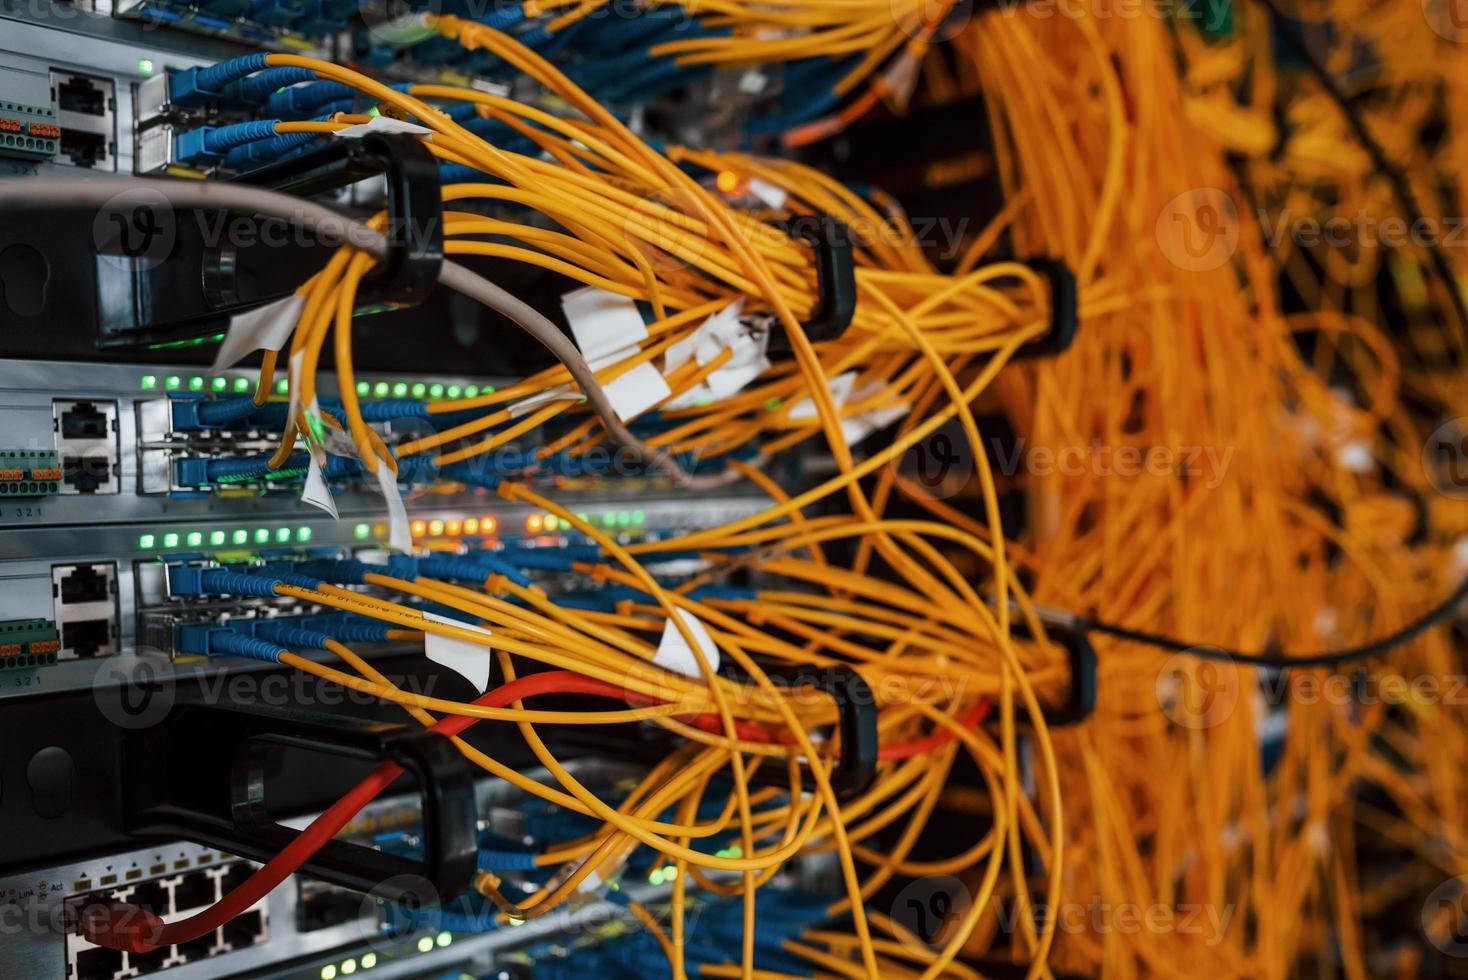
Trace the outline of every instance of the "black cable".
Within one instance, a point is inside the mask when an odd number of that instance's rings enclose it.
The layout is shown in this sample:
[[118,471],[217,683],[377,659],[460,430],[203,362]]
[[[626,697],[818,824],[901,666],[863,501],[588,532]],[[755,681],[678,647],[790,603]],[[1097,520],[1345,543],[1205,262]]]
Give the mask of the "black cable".
[[[1446,599],[1421,616],[1388,635],[1359,646],[1290,656],[1281,654],[1251,653],[1186,642],[1172,637],[1078,616],[1076,622],[1089,630],[1137,643],[1207,659],[1276,668],[1331,666],[1378,656],[1410,641],[1449,618],[1468,595],[1468,579],[1463,580]],[[1367,152],[1378,172],[1388,179],[1404,213],[1414,228],[1427,222],[1416,201],[1404,172],[1392,161],[1370,131],[1362,114],[1305,42],[1296,24],[1280,10],[1273,0],[1255,0],[1269,13],[1272,25],[1311,72],[1344,115],[1357,141]],[[1465,339],[1468,340],[1468,306],[1437,235],[1425,245],[1435,273],[1447,292]]]

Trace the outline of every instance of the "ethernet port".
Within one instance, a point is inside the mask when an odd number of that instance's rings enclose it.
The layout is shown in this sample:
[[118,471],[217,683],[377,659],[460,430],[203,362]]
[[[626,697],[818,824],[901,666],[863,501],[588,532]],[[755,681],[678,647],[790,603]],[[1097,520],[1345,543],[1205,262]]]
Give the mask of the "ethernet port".
[[363,897],[355,892],[320,882],[302,879],[299,881],[296,909],[296,924],[298,933],[313,932],[353,922],[363,915]]
[[108,141],[105,135],[62,128],[59,141],[59,155],[65,157],[75,166],[85,168],[94,168],[99,162],[108,160]]
[[263,940],[265,931],[263,913],[259,909],[240,915],[224,925],[222,931],[224,940],[231,948],[236,950],[249,947]]
[[57,591],[60,604],[64,606],[85,603],[110,601],[113,577],[108,566],[81,565],[73,568],[61,578]]
[[88,454],[81,456],[64,455],[62,460],[63,482],[78,494],[91,494],[96,493],[110,482],[112,474],[112,466],[110,458],[105,454]]
[[146,909],[156,915],[162,916],[168,914],[170,910],[170,905],[167,891],[160,882],[153,881],[140,884],[134,887],[131,895],[125,900],[130,904],[136,905]]
[[96,80],[80,75],[63,75],[57,77],[54,94],[56,103],[61,110],[101,117],[106,115],[109,111],[107,91]]
[[237,861],[228,865],[221,879],[221,895],[228,894],[240,886],[254,874],[255,866],[248,861]]
[[193,962],[210,957],[216,944],[216,932],[210,932],[188,942],[179,944],[176,948],[179,955],[187,962]]
[[106,438],[109,434],[109,417],[92,402],[78,401],[60,415],[59,431],[64,439],[93,439]]
[[135,976],[151,973],[160,969],[165,961],[169,959],[173,952],[174,947],[163,946],[146,953],[130,953],[130,962]]
[[123,955],[121,951],[98,947],[79,951],[75,958],[75,974],[72,980],[109,980],[123,968]]
[[110,650],[112,644],[111,621],[103,618],[60,623],[62,646],[76,657],[83,658],[93,657],[106,650]]
[[174,911],[182,911],[212,904],[216,899],[216,890],[213,878],[201,870],[183,876],[176,880],[174,887]]

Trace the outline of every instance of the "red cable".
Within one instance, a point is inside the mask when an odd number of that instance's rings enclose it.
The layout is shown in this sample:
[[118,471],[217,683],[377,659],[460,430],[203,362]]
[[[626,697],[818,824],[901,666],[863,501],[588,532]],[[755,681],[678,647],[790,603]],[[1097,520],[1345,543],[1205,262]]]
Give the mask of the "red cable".
[[[275,856],[212,907],[170,924],[143,907],[116,903],[85,907],[79,926],[84,937],[95,945],[141,954],[160,947],[188,942],[212,931],[247,910],[295,872],[404,772],[396,763],[384,762],[323,812]],[[484,707],[504,707],[520,699],[551,693],[577,693],[650,702],[645,696],[633,697],[615,685],[570,671],[558,670],[528,675],[489,691],[473,703]],[[878,752],[881,760],[907,758],[951,742],[956,736],[946,728],[926,738],[884,747]],[[790,743],[794,737],[736,721],[737,736],[748,741]],[[481,718],[453,714],[437,722],[429,730],[451,737],[461,734]],[[689,724],[721,735],[723,722],[718,715],[707,713],[691,716]],[[988,712],[988,704],[982,701],[959,720],[966,727],[976,726]]]
[[[944,727],[931,735],[908,742],[885,746],[879,749],[878,758],[884,761],[908,758],[943,746],[955,740],[957,736],[950,728]],[[982,700],[957,720],[964,729],[975,727],[988,715],[989,703]]]
[[[212,907],[170,924],[145,908],[118,903],[84,908],[80,925],[84,938],[98,946],[139,953],[192,940],[212,931],[247,910],[297,870],[340,831],[364,807],[389,786],[404,770],[395,763],[384,762],[321,814],[274,857]],[[610,684],[569,671],[550,671],[525,676],[486,693],[473,703],[488,707],[504,707],[520,699],[547,693],[580,693],[619,696],[622,692]],[[449,736],[458,735],[481,719],[455,714],[437,722],[430,730]]]

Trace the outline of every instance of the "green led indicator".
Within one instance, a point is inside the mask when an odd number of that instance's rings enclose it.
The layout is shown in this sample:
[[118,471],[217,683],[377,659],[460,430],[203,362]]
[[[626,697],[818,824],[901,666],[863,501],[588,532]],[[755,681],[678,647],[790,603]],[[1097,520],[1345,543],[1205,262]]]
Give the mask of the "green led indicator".
[[552,514],[546,514],[543,523],[543,528],[547,531],[555,531],[558,527],[558,520],[556,516]]
[[142,376],[140,386],[142,390],[156,390],[158,383],[158,377],[150,374]]
[[276,530],[275,536],[277,543],[290,543],[292,536],[291,528],[286,527],[281,527]]
[[372,969],[377,963],[377,954],[368,952],[361,957],[361,964],[364,969]]
[[447,387],[447,396],[450,398],[456,398],[460,397],[462,390],[459,385],[454,384]]
[[579,513],[576,515],[580,522],[585,523],[589,523],[589,519],[587,513]]
[[365,523],[359,523],[354,526],[354,537],[359,540],[369,539],[371,530],[369,524]]
[[188,545],[192,547],[197,547],[202,545],[203,541],[203,536],[202,532],[195,531],[188,533],[186,540]]
[[189,380],[188,386],[191,391],[199,391],[203,389],[205,384],[205,379],[201,376],[192,376]]
[[636,510],[632,512],[632,522],[636,525],[643,525],[646,521],[646,515],[644,511],[640,510]]
[[385,382],[378,382],[374,387],[373,392],[376,397],[386,397],[390,391],[390,386]]
[[355,959],[346,959],[341,965],[341,971],[342,975],[346,976],[354,974],[357,968],[357,963]]
[[606,512],[601,517],[602,524],[607,527],[612,527],[615,523],[615,515],[611,512]]
[[215,530],[210,533],[210,544],[213,546],[222,546],[226,543],[227,537],[226,533],[221,530]]
[[287,394],[289,387],[288,379],[283,379],[277,380],[275,387],[276,392],[280,394]]
[[662,885],[666,879],[663,868],[658,868],[649,873],[648,879],[649,883],[655,885]]
[[179,535],[174,532],[168,532],[163,535],[163,544],[165,548],[174,548],[178,546],[179,542]]
[[371,391],[371,386],[369,382],[361,381],[356,384],[355,388],[356,392],[359,397],[365,397],[369,395]]
[[178,390],[181,385],[181,379],[177,376],[168,376],[165,381],[166,390]]
[[619,511],[616,515],[616,523],[620,526],[628,526],[631,522],[631,514],[627,511]]
[[465,396],[469,398],[476,397],[479,393],[479,388],[475,385],[468,385],[465,389]]
[[229,379],[222,377],[213,377],[211,384],[214,391],[223,391],[227,389],[229,383]]
[[322,967],[319,974],[321,980],[336,980],[337,974],[337,967],[333,964],[327,964]]
[[232,532],[232,540],[235,545],[243,545],[247,543],[249,538],[248,531],[243,529],[237,529]]
[[414,398],[420,398],[424,397],[427,391],[427,386],[420,382],[413,385],[411,389],[411,393]]
[[778,409],[781,403],[781,399],[777,398],[770,398],[765,403],[765,409],[772,411]]
[[137,64],[137,70],[140,75],[147,76],[151,76],[154,72],[154,63],[151,59],[141,58]]
[[249,378],[240,377],[233,380],[233,387],[235,392],[240,393],[249,392],[251,385]]
[[490,385],[485,385],[480,389],[480,393],[485,395],[492,394],[496,390],[494,386]]
[[435,940],[438,947],[443,948],[448,947],[452,941],[452,935],[448,932],[440,932]]
[[155,535],[146,533],[139,536],[138,545],[140,549],[152,549],[155,545]]
[[297,541],[302,542],[309,542],[312,538],[313,532],[309,526],[302,526],[297,529],[296,536]]
[[420,953],[426,953],[432,950],[433,946],[433,938],[429,936],[423,936],[418,941],[417,948]]
[[440,398],[444,395],[445,387],[440,383],[434,383],[429,388],[429,395],[433,398]]
[[408,386],[402,382],[398,382],[392,386],[392,393],[394,397],[399,398],[406,397],[408,390]]
[[267,544],[270,540],[270,532],[268,528],[257,528],[254,534],[254,539],[257,544]]

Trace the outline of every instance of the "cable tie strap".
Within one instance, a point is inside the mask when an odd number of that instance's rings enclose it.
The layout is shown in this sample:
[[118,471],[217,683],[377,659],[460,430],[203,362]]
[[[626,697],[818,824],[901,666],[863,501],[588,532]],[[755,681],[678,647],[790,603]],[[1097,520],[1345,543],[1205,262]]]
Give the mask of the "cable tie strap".
[[1078,288],[1074,273],[1062,259],[1043,257],[1022,260],[1022,263],[1046,279],[1049,287],[1050,307],[1049,325],[1045,333],[1021,346],[1014,355],[1016,359],[1056,356],[1068,349],[1075,337],[1078,327]]

